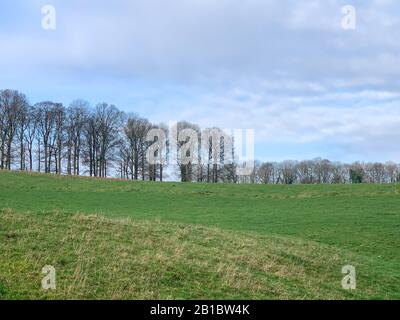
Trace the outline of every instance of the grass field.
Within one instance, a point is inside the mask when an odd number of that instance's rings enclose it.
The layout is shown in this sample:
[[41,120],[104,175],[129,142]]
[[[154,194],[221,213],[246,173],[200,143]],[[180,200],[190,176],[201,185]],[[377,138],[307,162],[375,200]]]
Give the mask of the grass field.
[[[212,299],[216,298],[275,299],[400,299],[400,185],[226,185],[138,182],[66,177],[47,175],[0,172],[0,299],[72,299],[76,298],[93,299],[111,298],[132,299]],[[52,291],[41,290],[41,270],[44,265],[54,265],[57,273],[57,289]],[[351,264],[357,268],[357,290],[345,290],[341,288],[342,266]]]

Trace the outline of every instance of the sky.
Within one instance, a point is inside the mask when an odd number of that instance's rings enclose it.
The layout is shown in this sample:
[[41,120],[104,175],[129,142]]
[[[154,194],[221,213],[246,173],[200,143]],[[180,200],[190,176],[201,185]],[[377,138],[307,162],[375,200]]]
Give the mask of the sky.
[[[112,103],[123,111],[137,113],[156,123],[184,120],[195,122],[203,128],[216,126],[225,129],[255,129],[255,157],[263,161],[300,160],[321,157],[336,161],[400,161],[400,1],[390,0],[119,0],[112,1],[91,0],[0,0],[0,89],[16,89],[26,94],[32,104],[44,100],[52,100],[67,105],[75,99],[84,98],[93,106],[100,102]],[[42,7],[51,4],[56,12],[56,29],[42,28]],[[355,29],[344,29],[342,23],[345,16],[341,9],[347,4],[355,7]]]

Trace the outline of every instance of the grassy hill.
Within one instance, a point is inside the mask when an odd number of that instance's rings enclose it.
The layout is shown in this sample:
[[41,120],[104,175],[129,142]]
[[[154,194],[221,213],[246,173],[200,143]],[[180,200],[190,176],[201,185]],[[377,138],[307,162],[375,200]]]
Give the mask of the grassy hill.
[[[204,298],[226,298],[365,299],[400,298],[400,194],[399,185],[224,185],[140,182],[66,177],[47,175],[0,172],[0,299],[39,298],[49,299],[96,298],[141,298],[145,299]],[[44,292],[40,286],[42,266],[52,264],[57,270],[57,290]],[[357,273],[357,290],[343,291],[341,268],[349,264],[355,266]]]

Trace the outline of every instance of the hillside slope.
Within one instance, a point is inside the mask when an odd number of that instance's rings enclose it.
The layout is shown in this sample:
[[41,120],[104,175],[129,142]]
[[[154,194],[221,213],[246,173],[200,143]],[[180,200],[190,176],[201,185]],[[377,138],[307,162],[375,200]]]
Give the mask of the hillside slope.
[[[400,298],[400,272],[399,251],[400,233],[399,195],[395,185],[324,186],[265,186],[162,183],[147,183],[0,172],[0,298],[188,298],[317,298],[321,299],[344,298]],[[45,264],[55,265],[57,272],[57,290],[45,293],[40,287],[41,269]],[[341,267],[348,264],[354,265],[357,270],[357,290],[347,292],[341,288]]]

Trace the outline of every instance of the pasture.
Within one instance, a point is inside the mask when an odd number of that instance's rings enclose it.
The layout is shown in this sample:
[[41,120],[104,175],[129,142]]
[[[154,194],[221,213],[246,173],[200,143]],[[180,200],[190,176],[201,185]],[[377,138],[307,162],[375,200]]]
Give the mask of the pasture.
[[[2,171],[0,175],[0,299],[236,299],[400,299],[400,187],[394,184],[324,185],[246,185],[127,181],[21,173]],[[44,265],[52,265],[56,268],[57,290],[44,291],[41,287],[41,270]],[[344,275],[340,271],[344,265],[352,265],[356,268],[357,286],[355,290],[344,290],[340,284]]]

